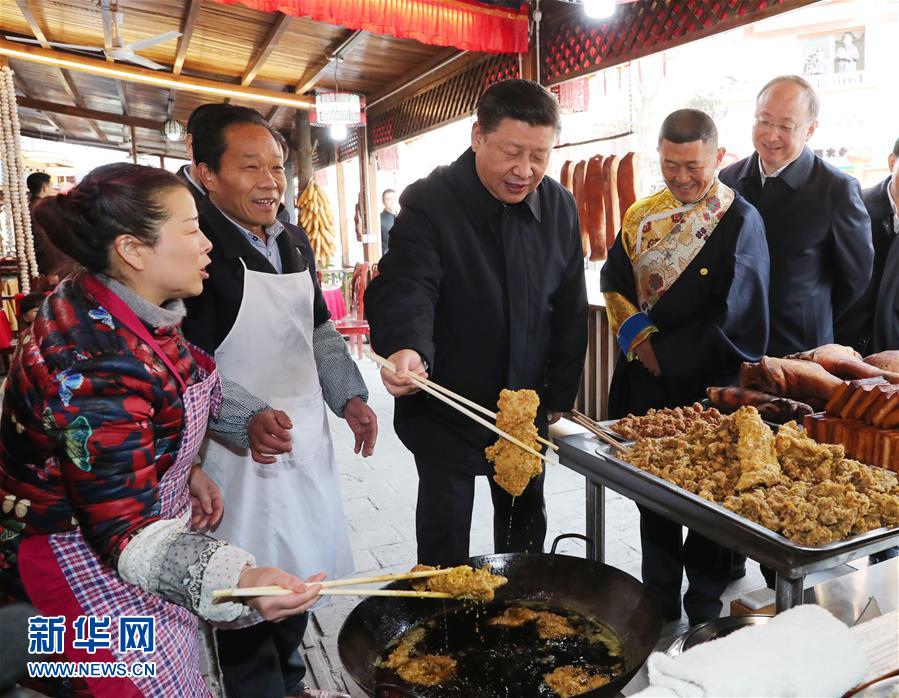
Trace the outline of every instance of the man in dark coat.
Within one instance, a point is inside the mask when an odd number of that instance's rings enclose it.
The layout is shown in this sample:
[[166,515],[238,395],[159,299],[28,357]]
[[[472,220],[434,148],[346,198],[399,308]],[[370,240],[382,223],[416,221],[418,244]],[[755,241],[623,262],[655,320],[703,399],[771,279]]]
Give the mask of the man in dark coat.
[[[621,349],[610,388],[609,411],[611,417],[645,413],[648,409],[682,406],[704,398],[706,386],[735,382],[741,361],[758,361],[765,350],[769,330],[767,305],[769,262],[763,222],[757,210],[714,176],[725,150],[718,147],[717,129],[709,116],[695,109],[675,111],[664,120],[659,136],[660,167],[667,187],[633,204],[625,214],[620,233],[601,272],[601,285],[610,322]],[[683,541],[682,527],[648,508],[641,507],[642,580],[668,621],[681,618],[680,593],[684,569],[690,584],[682,602],[692,625],[719,617],[722,605],[719,597],[731,580],[733,553],[691,530]]]
[[756,153],[721,171],[720,180],[738,191],[759,210],[764,220],[771,261],[769,304],[772,328],[767,354],[778,357],[823,345],[834,341],[834,325],[861,297],[871,278],[873,255],[869,229],[870,221],[863,205],[858,181],[821,160],[806,145],[817,127],[818,99],[811,85],[799,76],[781,76],[770,81],[758,94],[752,135]]
[[397,195],[395,190],[391,189],[386,189],[382,194],[382,202],[384,207],[379,215],[382,255],[386,254],[389,247],[389,235],[395,223],[397,212]]
[[[540,433],[575,403],[586,350],[586,293],[577,213],[573,197],[560,184],[544,176],[559,127],[559,109],[554,97],[534,82],[511,79],[491,86],[480,98],[470,149],[448,167],[442,167],[404,190],[389,249],[364,297],[375,350],[397,364],[400,377],[382,370],[382,379],[396,399],[395,424],[397,434],[414,455],[419,476],[416,524],[419,562],[449,565],[467,558],[476,475],[493,475],[483,450],[497,439],[493,433],[417,390],[405,372],[428,375],[439,384],[495,411],[501,389],[535,389],[542,398],[537,420]],[[542,551],[546,527],[542,473],[515,499],[490,479],[494,510],[495,551]]]
[[871,235],[875,253],[872,279],[862,299],[835,329],[836,341],[853,347],[863,355],[899,349],[899,245],[896,241],[899,236],[899,150],[898,138],[888,158],[890,174],[885,180],[863,192],[863,200],[871,220]]

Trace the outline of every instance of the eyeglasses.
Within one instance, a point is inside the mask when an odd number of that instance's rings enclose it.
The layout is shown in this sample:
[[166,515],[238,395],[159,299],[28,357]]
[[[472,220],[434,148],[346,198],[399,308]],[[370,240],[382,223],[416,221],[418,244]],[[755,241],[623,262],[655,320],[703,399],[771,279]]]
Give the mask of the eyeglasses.
[[783,136],[787,137],[792,135],[797,132],[807,124],[805,123],[795,125],[777,124],[762,117],[756,116],[753,124],[760,129],[766,131],[774,129]]

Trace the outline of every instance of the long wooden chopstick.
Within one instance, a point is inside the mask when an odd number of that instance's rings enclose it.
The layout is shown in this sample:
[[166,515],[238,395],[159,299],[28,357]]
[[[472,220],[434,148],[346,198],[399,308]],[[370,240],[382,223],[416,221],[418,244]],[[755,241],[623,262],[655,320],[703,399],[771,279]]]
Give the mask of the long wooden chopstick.
[[[320,590],[320,595],[386,596],[391,597],[434,598],[443,599],[454,598],[452,594],[441,592],[387,589],[333,589],[329,588]],[[296,592],[279,586],[263,586],[261,587],[250,587],[244,588],[215,590],[212,595],[214,599],[250,597],[275,596],[288,595]]]
[[[436,383],[425,377],[409,374],[411,379],[420,385],[424,384],[463,404],[485,416],[495,420],[497,419],[497,413],[490,410],[477,403],[466,398]],[[370,358],[380,365],[395,373],[395,367],[393,363],[369,350],[365,352]],[[539,442],[558,452],[559,447],[548,440],[538,436],[536,437]]]
[[591,420],[573,411],[572,415],[573,421],[586,429],[596,436],[601,440],[614,448],[624,455],[629,455],[630,449],[624,446],[615,439],[609,436]]
[[330,588],[340,586],[345,586],[366,584],[404,580],[426,578],[442,575],[454,571],[454,567],[441,569],[427,570],[412,572],[380,575],[368,577],[339,579],[337,580],[328,580],[318,583],[324,588]]
[[[411,373],[406,373],[420,388],[488,429],[532,455],[537,457],[549,464],[554,464],[548,458],[515,437],[505,432],[486,420],[425,383],[421,378]],[[383,367],[395,373],[397,368],[391,362],[369,351],[369,357]]]
[[422,598],[445,599],[456,598],[451,594],[444,592],[386,589],[322,589],[319,595],[342,595],[365,596],[401,597],[416,598]]

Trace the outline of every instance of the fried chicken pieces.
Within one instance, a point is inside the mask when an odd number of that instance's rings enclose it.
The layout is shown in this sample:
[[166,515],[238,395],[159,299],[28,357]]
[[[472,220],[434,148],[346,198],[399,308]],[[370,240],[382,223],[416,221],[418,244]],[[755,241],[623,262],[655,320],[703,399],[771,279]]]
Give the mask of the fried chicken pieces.
[[645,437],[657,438],[683,435],[697,422],[718,423],[722,417],[721,413],[715,408],[706,409],[700,403],[695,403],[691,406],[673,408],[651,409],[644,415],[638,416],[630,414],[616,422],[611,429],[625,438],[633,441]]
[[[459,599],[470,600],[487,603],[494,599],[495,590],[509,582],[506,577],[492,574],[490,564],[478,569],[465,565],[452,568],[447,573],[412,581],[413,588],[419,591],[431,591],[448,593]],[[412,568],[412,572],[426,571],[438,569],[434,567],[420,564]]]
[[884,526],[899,527],[899,480],[894,473],[847,459],[843,447],[819,444],[801,432],[794,422],[784,425],[775,436],[752,407],[743,407],[717,424],[695,423],[683,438],[641,439],[633,446],[629,459],[631,463],[779,533],[799,544],[822,545]]
[[610,682],[611,678],[608,674],[591,674],[584,668],[569,665],[558,667],[552,672],[544,675],[544,680],[549,688],[562,698],[572,698],[602,687]]
[[503,627],[519,627],[536,620],[538,636],[542,639],[556,639],[576,635],[577,631],[564,616],[547,611],[538,611],[525,607],[509,607],[503,613],[488,620],[488,624]]
[[[513,496],[520,496],[532,477],[539,475],[542,471],[541,460],[501,437],[497,442],[485,450],[487,460],[495,464],[494,481]],[[516,391],[505,389],[500,393],[496,423],[497,427],[539,452],[541,446],[537,440],[538,432],[534,423],[540,398],[535,391],[526,389]]]
[[396,670],[398,675],[405,681],[416,684],[433,686],[442,684],[449,680],[455,675],[457,663],[455,659],[442,655],[421,655],[415,656],[414,652],[417,645],[425,638],[426,632],[424,628],[417,627],[404,635],[396,647],[384,663],[386,667]]

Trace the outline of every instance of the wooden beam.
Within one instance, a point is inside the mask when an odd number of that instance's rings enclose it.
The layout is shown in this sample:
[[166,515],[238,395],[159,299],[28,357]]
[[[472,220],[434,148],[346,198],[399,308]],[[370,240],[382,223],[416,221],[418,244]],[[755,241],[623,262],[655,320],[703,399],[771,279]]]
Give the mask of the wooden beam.
[[138,154],[137,145],[136,130],[134,125],[129,127],[130,131],[130,135],[131,155],[133,164],[138,164]]
[[[14,83],[23,95],[27,98],[32,94],[32,90],[18,73],[14,71],[13,76]],[[41,110],[42,115],[50,124],[54,128],[63,136],[67,135],[67,130],[55,119],[46,111]],[[21,98],[17,98],[17,102]]]
[[120,124],[127,126],[158,130],[162,129],[162,123],[152,119],[130,116],[59,104],[29,97],[17,97],[17,103],[20,107],[34,109],[45,112],[62,114],[75,117]]
[[[63,141],[68,144],[78,145],[82,145],[120,152],[130,153],[130,144],[126,142],[122,143],[111,142],[105,143],[96,140],[86,139],[47,133],[25,127],[22,127],[22,135],[46,140],[57,141]],[[180,159],[186,159],[186,155],[174,154],[170,151],[166,150],[161,146],[154,146],[151,144],[142,144],[141,149],[142,153],[153,155],[165,155],[165,157],[176,157]]]
[[367,109],[399,92],[440,69],[467,55],[468,51],[462,51],[452,48],[441,53],[428,63],[419,71],[413,75],[403,77],[387,86],[379,92],[367,96],[366,105]]
[[189,0],[185,9],[182,20],[181,29],[182,34],[178,41],[172,72],[176,76],[181,74],[186,55],[194,30],[195,30],[201,6],[201,0]]
[[17,6],[27,22],[32,33],[42,46],[48,48],[49,44],[47,39],[36,19],[31,8],[31,2],[28,0],[16,0]]
[[[44,49],[51,49],[50,43],[33,13],[31,0],[16,0],[16,4],[27,22],[32,33]],[[68,72],[56,67],[56,72],[70,98],[77,107],[85,107],[82,99],[76,88],[72,79]],[[101,141],[108,141],[108,137],[95,121],[89,121],[88,124]]]
[[102,19],[104,43],[104,48],[106,52],[105,60],[110,63],[115,63],[114,59],[108,54],[113,47],[113,27],[114,19],[112,15],[111,4],[111,0],[100,0],[101,15]]
[[[341,39],[329,46],[314,66],[307,70],[293,89],[294,94],[304,94],[308,91],[325,75],[329,68],[332,60],[338,60],[350,52],[362,41],[366,38],[367,32],[359,30],[346,32]],[[266,118],[271,122],[280,112],[281,107],[277,106],[270,111]]]
[[[68,71],[57,68],[60,78],[66,91],[77,108],[86,109],[84,102],[74,83],[73,79]],[[102,141],[109,141],[108,137],[95,120],[89,118],[88,124],[91,129],[98,137]]]
[[266,36],[256,50],[241,78],[240,84],[244,86],[250,85],[266,61],[277,46],[290,24],[292,18],[285,14],[278,13],[277,17],[271,26]]
[[340,59],[347,55],[367,37],[367,32],[359,30],[349,33],[324,55],[314,68],[307,71],[298,83],[294,90],[297,94],[304,94],[318,83],[327,73],[333,59]]
[[309,109],[315,104],[312,98],[280,91],[237,85],[196,77],[176,76],[170,73],[134,66],[110,65],[98,59],[93,59],[16,43],[0,39],[0,55],[5,55],[15,59],[55,66],[115,79],[169,89],[173,89],[222,98],[227,97],[263,104],[274,104],[296,109]]

